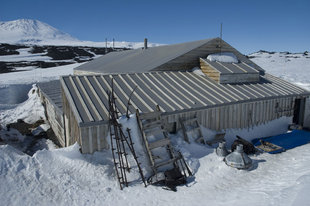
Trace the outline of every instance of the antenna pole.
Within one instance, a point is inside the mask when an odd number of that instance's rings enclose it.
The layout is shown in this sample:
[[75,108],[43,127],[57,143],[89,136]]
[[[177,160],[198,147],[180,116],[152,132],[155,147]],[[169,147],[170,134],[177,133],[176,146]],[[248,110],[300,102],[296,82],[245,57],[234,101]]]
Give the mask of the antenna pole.
[[220,31],[220,39],[222,39],[222,24],[221,22]]
[[222,24],[221,22],[220,31],[220,53],[222,53]]
[[107,38],[105,38],[105,53],[107,53]]

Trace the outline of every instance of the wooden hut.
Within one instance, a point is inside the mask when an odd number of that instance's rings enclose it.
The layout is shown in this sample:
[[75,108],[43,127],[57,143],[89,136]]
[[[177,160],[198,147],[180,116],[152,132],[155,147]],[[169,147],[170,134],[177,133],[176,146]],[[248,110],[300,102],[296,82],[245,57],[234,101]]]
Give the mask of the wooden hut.
[[[135,89],[129,109],[130,113],[135,113],[137,108],[140,113],[153,112],[158,104],[162,112],[162,119],[166,127],[170,131],[181,128],[179,120],[189,119],[195,116],[199,124],[213,130],[220,131],[230,128],[246,128],[265,123],[283,116],[293,117],[294,122],[301,125],[310,125],[310,119],[309,92],[277,77],[268,74],[261,68],[225,42],[217,38],[186,43],[111,53],[80,66],[74,70],[75,76],[64,76],[60,79],[62,95],[63,121],[65,145],[70,145],[76,142],[80,144],[83,153],[90,153],[108,147],[107,139],[108,131],[108,100],[107,91],[111,91],[112,81],[116,98],[116,105],[122,115],[126,112],[127,102],[131,92]],[[220,52],[232,52],[239,61],[235,63],[226,63],[207,60],[208,55]],[[189,71],[194,67],[200,67],[204,75],[200,75]]]
[[133,89],[137,87],[132,97],[130,112],[133,113],[138,109],[140,113],[147,113],[155,111],[156,105],[159,105],[162,112],[162,118],[167,128],[180,128],[179,121],[180,118],[186,119],[196,116],[199,124],[207,128],[218,131],[230,128],[245,128],[264,123],[285,116],[292,116],[297,112],[303,112],[296,104],[299,102],[304,102],[305,98],[309,96],[309,92],[285,81],[268,74],[261,75],[259,82],[243,84],[220,84],[206,76],[202,76],[189,72],[152,72],[148,73],[119,74],[109,75],[66,76],[60,78],[63,90],[63,100],[64,114],[67,119],[68,124],[67,135],[70,140],[70,144],[78,141],[82,147],[83,152],[90,153],[96,150],[108,147],[106,137],[108,133],[108,100],[106,92],[111,90],[113,78],[117,106],[119,111],[125,115],[127,102],[130,94]]

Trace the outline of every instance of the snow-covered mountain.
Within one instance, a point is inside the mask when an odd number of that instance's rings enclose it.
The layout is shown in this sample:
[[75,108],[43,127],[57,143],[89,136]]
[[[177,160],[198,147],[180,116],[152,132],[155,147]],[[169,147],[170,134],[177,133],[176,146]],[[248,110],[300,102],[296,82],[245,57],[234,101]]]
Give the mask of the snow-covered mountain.
[[[45,45],[55,45],[78,46],[105,47],[107,42],[82,41],[78,39],[71,36],[71,35],[61,31],[43,22],[37,20],[25,19],[19,19],[19,20],[0,22],[0,43],[19,44]],[[115,47],[138,48],[143,47],[144,43],[142,42],[135,42],[117,41],[113,43]],[[151,47],[161,45],[154,43],[149,43],[148,46]],[[113,46],[111,41],[107,44],[108,48]]]
[[26,44],[39,44],[43,43],[52,42],[58,43],[67,41],[72,42],[78,42],[79,40],[47,24],[37,20],[25,19],[21,19],[17,20],[4,22],[0,22],[0,38],[2,43],[8,43],[15,44],[13,43]]

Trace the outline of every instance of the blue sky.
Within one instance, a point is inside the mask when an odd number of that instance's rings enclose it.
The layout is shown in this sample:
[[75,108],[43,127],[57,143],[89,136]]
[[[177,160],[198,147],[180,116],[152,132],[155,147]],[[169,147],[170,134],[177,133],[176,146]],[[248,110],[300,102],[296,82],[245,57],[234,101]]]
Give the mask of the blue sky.
[[228,0],[211,1],[207,0],[176,1],[162,0],[151,1],[143,0],[117,0],[111,1],[89,0],[85,1],[77,0],[2,0],[0,8],[0,21],[8,21],[23,18],[40,20],[77,38],[82,40],[99,41],[110,40],[114,38],[119,41],[143,41],[144,37],[148,38],[150,42],[169,44],[191,41],[219,36],[221,21],[223,25],[223,39],[240,51],[246,54],[259,50],[302,52],[310,49],[310,0],[292,0],[272,1],[258,0],[254,1]]

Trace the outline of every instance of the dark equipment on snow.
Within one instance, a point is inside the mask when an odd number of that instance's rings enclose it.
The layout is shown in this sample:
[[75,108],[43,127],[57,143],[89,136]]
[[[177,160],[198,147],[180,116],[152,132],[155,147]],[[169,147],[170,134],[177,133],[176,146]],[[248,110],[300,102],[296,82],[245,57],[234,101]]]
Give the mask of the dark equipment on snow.
[[164,189],[170,190],[175,192],[177,191],[176,187],[180,185],[186,184],[186,177],[182,174],[178,168],[173,168],[173,169],[165,171],[166,172],[159,172],[155,175],[150,177],[148,180],[149,183],[154,185],[163,186]]
[[237,140],[234,141],[231,147],[231,151],[234,151],[236,149],[237,145],[241,144],[243,145],[243,149],[244,151],[247,155],[254,154],[257,152],[257,151],[254,145],[246,140],[237,135]]

